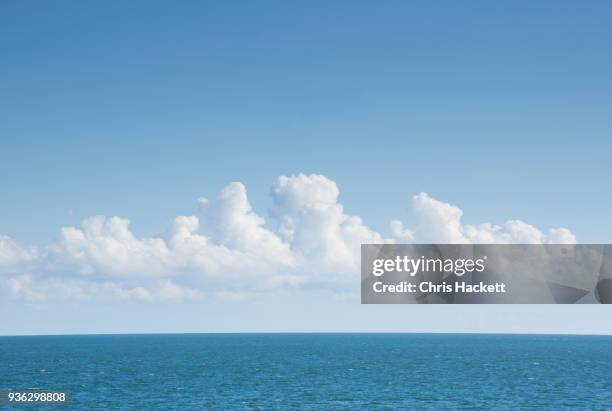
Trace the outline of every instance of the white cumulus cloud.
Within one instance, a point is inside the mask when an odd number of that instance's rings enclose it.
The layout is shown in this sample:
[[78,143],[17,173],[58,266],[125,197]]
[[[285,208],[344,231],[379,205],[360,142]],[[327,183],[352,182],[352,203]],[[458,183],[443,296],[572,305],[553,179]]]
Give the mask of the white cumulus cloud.
[[199,198],[200,215],[178,216],[162,236],[142,237],[134,235],[126,218],[95,216],[84,220],[79,226],[61,228],[57,241],[37,249],[21,245],[9,237],[0,235],[0,288],[9,297],[38,302],[56,299],[131,299],[144,301],[204,298],[208,295],[227,295],[235,298],[242,293],[268,292],[285,288],[308,287],[351,289],[357,284],[361,244],[393,242],[442,243],[574,243],[577,239],[565,228],[551,229],[545,232],[522,221],[510,220],[500,225],[490,224],[467,225],[462,223],[463,210],[422,193],[413,197],[409,209],[415,222],[414,227],[407,227],[399,220],[392,220],[389,239],[368,227],[359,216],[347,215],[340,201],[337,183],[320,174],[279,176],[271,188],[271,206],[268,221],[252,209],[244,184],[238,182],[230,183],[213,199]]
[[576,243],[576,238],[567,228],[559,228],[551,229],[546,233],[535,227],[519,220],[510,220],[500,225],[485,223],[474,225],[467,225],[462,223],[463,211],[456,206],[434,199],[426,193],[420,193],[412,198],[411,205],[411,211],[418,224],[411,230],[406,230],[401,222],[397,220],[393,221],[391,228],[398,239],[409,240],[418,243],[455,243],[508,244],[512,243],[523,244],[551,244]]
[[29,248],[21,245],[9,237],[0,234],[0,270],[31,261],[36,258],[36,250],[33,248]]
[[360,217],[345,215],[342,204],[338,202],[339,190],[335,182],[321,175],[300,175],[290,177],[280,176],[272,187],[272,196],[273,202],[272,215],[277,219],[279,235],[290,245],[292,250],[301,261],[306,271],[318,271],[343,273],[356,271],[359,263],[359,249],[361,243],[380,243],[384,241],[380,234],[365,226]]

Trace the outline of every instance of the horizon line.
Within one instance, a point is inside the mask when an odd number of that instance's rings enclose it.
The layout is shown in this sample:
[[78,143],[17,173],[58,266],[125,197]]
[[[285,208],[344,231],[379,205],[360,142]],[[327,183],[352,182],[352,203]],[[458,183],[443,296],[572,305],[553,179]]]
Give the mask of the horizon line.
[[124,333],[82,333],[50,334],[0,334],[0,338],[25,337],[61,337],[80,336],[84,337],[93,336],[130,336],[169,335],[239,335],[246,334],[251,335],[262,334],[269,335],[298,334],[323,334],[327,335],[342,334],[392,334],[397,335],[401,334],[420,335],[475,335],[506,336],[510,335],[515,336],[575,336],[612,337],[612,333],[608,334],[577,333],[563,332],[535,332],[531,333],[517,332],[444,332],[440,331],[428,332],[375,331],[271,331],[233,331],[221,332],[213,331],[211,332],[154,332],[132,333],[128,332]]

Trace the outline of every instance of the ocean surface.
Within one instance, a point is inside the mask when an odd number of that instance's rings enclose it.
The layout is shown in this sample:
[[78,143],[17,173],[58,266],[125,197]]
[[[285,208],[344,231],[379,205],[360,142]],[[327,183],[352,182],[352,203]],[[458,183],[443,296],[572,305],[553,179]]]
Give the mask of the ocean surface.
[[52,409],[356,409],[465,409],[484,408],[507,409],[612,409],[612,337],[584,336],[418,334],[173,334],[169,335],[128,335],[0,337],[0,389],[40,388],[70,391],[70,403]]

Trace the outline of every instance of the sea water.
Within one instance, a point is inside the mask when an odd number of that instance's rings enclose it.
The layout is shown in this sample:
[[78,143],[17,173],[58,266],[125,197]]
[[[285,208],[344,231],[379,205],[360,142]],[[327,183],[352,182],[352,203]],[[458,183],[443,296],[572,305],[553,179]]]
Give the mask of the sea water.
[[265,409],[454,409],[458,408],[535,409],[609,409],[612,405],[612,337],[544,335],[402,334],[173,334],[169,335],[123,335],[0,337],[0,389],[24,389],[67,390],[70,395],[69,404],[54,409]]

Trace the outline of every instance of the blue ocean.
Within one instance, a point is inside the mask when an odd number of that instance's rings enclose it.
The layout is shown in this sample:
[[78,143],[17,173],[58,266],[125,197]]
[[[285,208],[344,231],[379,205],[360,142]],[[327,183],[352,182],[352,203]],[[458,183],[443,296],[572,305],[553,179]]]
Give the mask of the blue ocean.
[[0,389],[22,389],[35,388],[70,391],[70,403],[53,409],[328,409],[465,409],[484,408],[507,409],[608,409],[612,407],[612,337],[543,335],[405,334],[173,334],[165,335],[37,336],[33,337],[0,337]]

